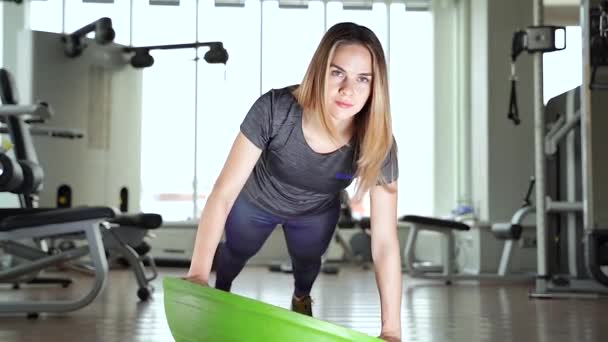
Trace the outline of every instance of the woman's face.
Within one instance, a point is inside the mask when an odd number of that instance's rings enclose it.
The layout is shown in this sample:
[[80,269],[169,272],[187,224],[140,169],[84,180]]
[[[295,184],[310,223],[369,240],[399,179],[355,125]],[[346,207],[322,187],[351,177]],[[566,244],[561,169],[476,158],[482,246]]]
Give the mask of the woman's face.
[[330,63],[329,71],[327,77],[325,95],[326,107],[330,114],[335,120],[339,121],[350,119],[360,111],[370,96],[372,85],[372,56],[367,48],[359,44],[341,44],[336,49],[333,58]]

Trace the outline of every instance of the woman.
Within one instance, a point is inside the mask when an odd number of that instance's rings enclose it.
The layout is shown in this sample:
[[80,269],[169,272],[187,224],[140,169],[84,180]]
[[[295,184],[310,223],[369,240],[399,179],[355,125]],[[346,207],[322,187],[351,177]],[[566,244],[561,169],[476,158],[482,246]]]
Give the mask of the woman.
[[253,105],[241,125],[239,133],[204,208],[198,228],[191,265],[187,279],[203,284],[207,283],[216,248],[225,231],[225,242],[218,251],[216,261],[216,287],[227,291],[248,260],[257,252],[277,224],[282,224],[294,270],[295,288],[292,300],[292,310],[312,316],[310,292],[321,266],[321,257],[325,252],[333,235],[339,214],[340,192],[357,179],[355,200],[360,200],[365,193],[370,193],[372,252],[381,303],[382,328],[381,337],[389,341],[400,341],[401,267],[396,225],[397,183],[398,172],[396,144],[392,135],[386,61],[380,42],[370,29],[351,23],[340,23],[330,28],[321,40],[301,84],[281,89],[274,89],[261,96]]

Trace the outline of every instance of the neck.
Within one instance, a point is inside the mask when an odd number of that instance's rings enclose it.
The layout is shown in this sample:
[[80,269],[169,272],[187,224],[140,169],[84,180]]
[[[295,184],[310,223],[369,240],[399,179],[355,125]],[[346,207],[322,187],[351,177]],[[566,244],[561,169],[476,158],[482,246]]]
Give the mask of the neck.
[[330,117],[330,122],[336,130],[336,133],[342,138],[343,138],[348,142],[352,136],[352,135],[354,131],[354,118],[352,118],[352,117],[347,120],[343,120],[339,121],[334,119]]
[[[354,132],[354,119],[352,118],[345,120],[335,120],[332,116],[329,119],[329,124],[334,128],[337,135],[338,143],[341,145],[345,144],[349,142]],[[319,132],[324,132],[325,128],[319,117],[315,115],[304,115],[304,124],[309,128],[314,131]]]

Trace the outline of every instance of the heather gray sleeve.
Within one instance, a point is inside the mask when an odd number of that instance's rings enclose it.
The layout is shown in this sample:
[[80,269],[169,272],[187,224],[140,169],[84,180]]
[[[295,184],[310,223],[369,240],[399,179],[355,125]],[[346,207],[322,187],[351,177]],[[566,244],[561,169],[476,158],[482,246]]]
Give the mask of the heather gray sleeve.
[[387,184],[398,180],[399,173],[398,160],[398,151],[397,144],[393,136],[393,141],[391,149],[388,155],[384,161],[381,171],[381,177],[382,178],[378,180],[377,184],[382,184],[381,179],[383,179]]
[[240,129],[243,134],[255,145],[262,150],[266,149],[272,135],[273,104],[271,90],[258,98],[252,106],[241,124]]

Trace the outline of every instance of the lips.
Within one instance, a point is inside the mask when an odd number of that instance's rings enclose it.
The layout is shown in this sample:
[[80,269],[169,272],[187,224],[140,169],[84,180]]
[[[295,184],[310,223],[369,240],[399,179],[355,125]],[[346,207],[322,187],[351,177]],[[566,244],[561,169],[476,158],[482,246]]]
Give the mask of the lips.
[[349,103],[340,101],[335,101],[336,105],[341,108],[347,109],[352,107],[354,105]]

